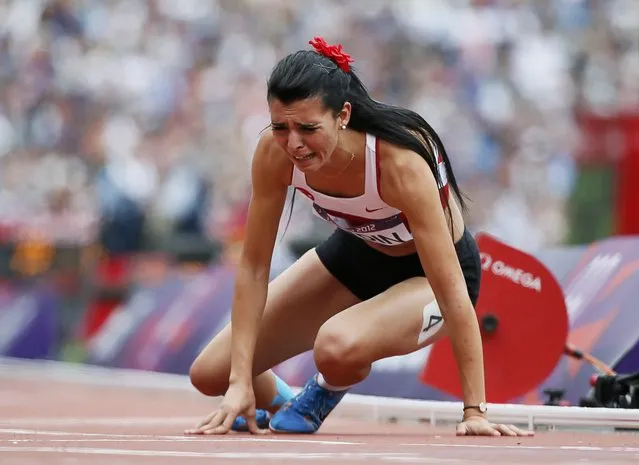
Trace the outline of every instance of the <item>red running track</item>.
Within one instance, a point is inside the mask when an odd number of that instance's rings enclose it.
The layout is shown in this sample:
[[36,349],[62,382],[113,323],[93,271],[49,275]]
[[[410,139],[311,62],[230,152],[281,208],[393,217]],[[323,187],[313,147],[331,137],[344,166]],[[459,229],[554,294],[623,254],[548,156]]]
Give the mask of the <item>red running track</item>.
[[95,465],[190,464],[280,465],[299,464],[317,465],[366,463],[371,464],[531,464],[557,465],[562,464],[639,464],[639,434],[580,432],[542,432],[531,438],[489,438],[455,437],[453,427],[435,428],[425,425],[385,424],[330,418],[318,434],[306,436],[230,434],[225,436],[192,437],[182,435],[184,429],[191,427],[213,407],[215,401],[186,390],[157,389],[92,385],[79,382],[0,377],[0,465],[65,465],[90,463]]

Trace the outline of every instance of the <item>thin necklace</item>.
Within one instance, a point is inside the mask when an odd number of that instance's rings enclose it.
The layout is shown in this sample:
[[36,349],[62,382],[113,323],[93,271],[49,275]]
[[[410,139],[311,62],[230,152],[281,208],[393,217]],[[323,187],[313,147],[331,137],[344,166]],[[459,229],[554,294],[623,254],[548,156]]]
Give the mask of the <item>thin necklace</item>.
[[342,170],[336,174],[334,175],[330,175],[330,176],[323,173],[321,174],[325,177],[330,179],[338,177],[342,175],[350,165],[352,162],[355,156],[354,152],[351,152],[351,156],[349,160]]

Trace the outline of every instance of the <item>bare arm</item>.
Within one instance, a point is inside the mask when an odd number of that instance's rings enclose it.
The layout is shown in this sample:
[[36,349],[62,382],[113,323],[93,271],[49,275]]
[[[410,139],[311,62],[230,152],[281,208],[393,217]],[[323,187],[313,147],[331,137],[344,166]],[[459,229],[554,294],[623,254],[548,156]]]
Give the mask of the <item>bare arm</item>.
[[[485,401],[485,387],[482,343],[476,316],[457,257],[445,213],[442,207],[436,181],[427,163],[418,154],[383,144],[386,153],[381,165],[381,193],[387,203],[403,211],[410,225],[420,260],[438,303],[448,329],[453,351],[457,361],[463,392],[463,400],[466,405],[475,405]],[[473,410],[467,414],[480,415]]]
[[246,234],[240,261],[238,265],[231,319],[232,341],[230,383],[252,384],[253,360],[258,328],[266,302],[271,261],[280,219],[285,202],[288,184],[286,177],[290,170],[290,163],[275,148],[270,135],[265,135],[258,145],[252,164],[252,195],[249,207],[246,229]]

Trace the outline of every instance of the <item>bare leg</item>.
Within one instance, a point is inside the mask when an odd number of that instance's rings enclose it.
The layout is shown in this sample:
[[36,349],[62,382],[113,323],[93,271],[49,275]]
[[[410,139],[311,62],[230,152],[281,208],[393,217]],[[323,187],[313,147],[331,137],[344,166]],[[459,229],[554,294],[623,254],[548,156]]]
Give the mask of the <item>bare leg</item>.
[[[430,330],[430,337],[424,339],[420,338],[424,322],[424,307],[434,302],[434,296],[426,278],[416,277],[397,284],[378,296],[357,304],[327,321],[319,330],[314,349],[315,363],[328,383],[335,386],[348,386],[362,381],[369,373],[373,362],[388,357],[408,354],[433,343],[445,334],[443,320],[436,320],[437,324]],[[433,311],[438,311],[436,304],[432,306]]]
[[[276,394],[273,374],[269,369],[294,356],[312,348],[319,328],[334,315],[360,301],[329,273],[319,259],[314,250],[308,252],[293,265],[270,283],[266,305],[257,340],[254,361],[254,389],[258,408],[269,409]],[[230,370],[231,336],[231,328],[228,324],[205,348],[191,366],[190,375],[192,384],[205,395],[214,396],[222,395],[226,392]]]

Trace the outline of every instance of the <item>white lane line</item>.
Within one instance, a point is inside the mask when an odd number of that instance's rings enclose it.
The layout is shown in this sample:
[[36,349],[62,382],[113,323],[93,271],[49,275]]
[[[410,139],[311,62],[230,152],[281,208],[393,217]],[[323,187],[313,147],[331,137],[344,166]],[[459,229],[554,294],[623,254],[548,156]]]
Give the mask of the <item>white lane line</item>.
[[[365,442],[360,442],[314,439],[292,439],[278,438],[273,436],[265,437],[239,435],[221,436],[193,436],[171,435],[131,434],[93,433],[62,431],[53,431],[26,429],[0,428],[0,434],[27,435],[53,437],[62,437],[66,439],[0,438],[0,442],[9,442],[13,441],[26,442],[46,441],[111,442],[142,442],[146,441],[161,442],[194,442],[198,441],[215,442],[307,444],[332,445],[369,445]],[[639,447],[561,445],[553,446],[481,444],[442,443],[403,443],[399,446],[414,447],[460,448],[504,450],[535,450],[597,452],[639,453]]]
[[[154,443],[198,442],[198,439],[192,438],[159,438],[77,438],[55,439],[0,439],[0,443],[9,443],[13,444],[28,443],[114,443]],[[296,444],[300,443],[326,445],[365,445],[362,443],[349,443],[325,441],[307,441],[285,440],[263,440],[239,441],[224,438],[215,440],[209,440],[208,443],[223,442],[243,442],[266,443],[283,443]],[[200,441],[206,441],[206,439]]]
[[[18,429],[0,429],[0,434],[26,435],[64,437],[67,439],[56,439],[56,441],[106,441],[119,442],[124,440],[135,441],[193,442],[197,441],[220,442],[265,443],[311,444],[330,445],[365,445],[365,443],[358,442],[312,439],[289,439],[270,437],[263,437],[240,436],[236,437],[226,436],[180,436],[124,434],[96,433],[71,432],[63,431],[49,431]],[[52,439],[16,438],[0,438],[0,442],[15,441],[27,442],[42,441],[53,441]]]
[[202,417],[121,417],[85,418],[79,417],[37,418],[21,417],[19,418],[0,419],[0,425],[9,426],[99,426],[133,426],[156,425],[160,424],[167,425],[181,425],[186,424],[191,425],[195,425],[201,421]]
[[469,444],[439,443],[404,443],[400,446],[413,447],[419,447],[460,448],[483,449],[508,450],[526,450],[575,451],[615,452],[634,453],[639,453],[639,448],[631,447],[625,447],[611,446],[607,447],[593,446],[564,445],[550,446],[537,446],[515,445],[505,445]]
[[322,453],[314,452],[241,452],[230,451],[226,452],[204,452],[182,451],[142,450],[64,447],[0,447],[0,452],[25,453],[39,453],[52,454],[50,453],[120,456],[170,457],[191,458],[253,460],[276,460],[291,459],[296,461],[305,460],[322,460],[332,461],[336,460],[363,461],[380,461],[414,463],[436,463],[449,462],[460,463],[459,459],[436,459],[413,453],[361,452],[326,452]]

